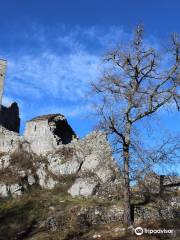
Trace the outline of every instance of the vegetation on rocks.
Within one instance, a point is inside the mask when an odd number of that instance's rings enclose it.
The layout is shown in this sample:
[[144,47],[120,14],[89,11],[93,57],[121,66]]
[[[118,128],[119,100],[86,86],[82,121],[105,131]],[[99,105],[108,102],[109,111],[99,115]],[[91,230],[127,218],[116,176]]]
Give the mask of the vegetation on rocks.
[[[112,217],[110,214],[113,208],[118,209],[122,209],[122,202],[118,200],[111,201],[101,198],[92,197],[90,198],[72,198],[68,193],[64,192],[58,187],[52,190],[45,190],[35,187],[30,193],[26,193],[15,198],[11,198],[1,199],[0,206],[0,239],[3,240],[19,239],[36,240],[85,240],[101,239],[106,240],[132,240],[136,239],[141,240],[147,239],[152,240],[159,239],[170,239],[168,235],[166,238],[160,234],[156,236],[145,236],[136,237],[132,231],[133,230],[124,231],[122,221],[115,219],[112,222]],[[144,221],[141,226],[152,228],[162,227],[175,228],[179,227],[176,219],[169,221]],[[107,215],[111,221],[106,218],[103,219],[103,212],[107,210]]]

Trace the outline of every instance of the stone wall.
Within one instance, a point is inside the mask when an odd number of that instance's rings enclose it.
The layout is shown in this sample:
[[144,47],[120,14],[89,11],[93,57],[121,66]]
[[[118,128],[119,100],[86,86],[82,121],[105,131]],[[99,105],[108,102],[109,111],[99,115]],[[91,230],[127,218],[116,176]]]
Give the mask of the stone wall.
[[3,90],[4,86],[4,80],[6,68],[7,63],[6,60],[0,59],[0,107],[2,103]]
[[20,126],[19,109],[17,103],[13,103],[8,107],[4,107],[6,106],[1,105],[0,112],[0,125],[11,131],[13,131],[19,133]]
[[43,155],[49,152],[55,151],[60,144],[66,144],[70,143],[72,139],[76,136],[74,132],[63,115],[59,114],[51,114],[49,115],[45,115],[38,117],[35,118],[27,122],[25,131],[24,136],[25,140],[26,140],[30,143],[31,149],[34,153]]

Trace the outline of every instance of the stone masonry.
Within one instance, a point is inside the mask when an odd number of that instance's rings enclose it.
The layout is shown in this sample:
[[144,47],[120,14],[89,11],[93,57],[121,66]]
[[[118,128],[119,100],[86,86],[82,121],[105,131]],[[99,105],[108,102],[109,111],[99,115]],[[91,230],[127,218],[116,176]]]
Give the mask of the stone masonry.
[[0,112],[0,125],[11,131],[19,133],[20,126],[19,109],[17,103],[13,103],[8,107],[4,107],[6,106],[1,105]]
[[19,110],[17,103],[13,103],[8,107],[3,106],[2,103],[3,90],[4,86],[4,81],[6,69],[6,66],[7,64],[5,60],[0,59],[0,126],[2,126],[11,131],[18,132],[19,132],[20,125]]
[[51,152],[55,150],[59,144],[66,144],[70,143],[72,139],[76,137],[76,135],[68,123],[66,119],[63,115],[59,114],[48,114],[50,115],[45,115],[34,118],[31,120],[27,122],[24,136],[25,140],[29,142],[33,153],[45,155],[47,152]]
[[4,80],[6,68],[6,61],[1,59],[0,60],[0,106],[2,103],[3,90],[4,86]]

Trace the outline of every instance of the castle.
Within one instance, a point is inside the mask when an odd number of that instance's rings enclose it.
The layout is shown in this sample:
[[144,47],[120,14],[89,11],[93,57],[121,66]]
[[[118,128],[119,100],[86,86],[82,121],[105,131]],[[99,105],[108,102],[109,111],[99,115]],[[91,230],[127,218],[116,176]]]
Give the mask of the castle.
[[66,176],[73,176],[73,181],[67,190],[72,196],[111,195],[118,195],[117,190],[122,187],[119,169],[113,158],[110,146],[105,134],[98,131],[92,132],[83,139],[78,138],[63,114],[51,114],[39,116],[27,121],[24,134],[19,134],[20,121],[19,114],[19,109],[17,103],[13,103],[8,107],[2,106],[2,99],[5,73],[6,69],[6,61],[0,59],[0,88],[1,86],[0,96],[1,100],[0,105],[0,172],[11,172],[10,176],[14,176],[13,181],[9,182],[9,177],[0,177],[0,196],[17,195],[23,194],[24,189],[29,188],[34,184],[44,188],[53,188],[62,182],[58,180]]
[[[39,154],[50,151],[56,148],[60,143],[65,144],[69,144],[75,135],[76,135],[72,129],[67,122],[64,116],[60,114],[48,114],[50,115],[45,115],[34,118],[26,123],[26,129],[24,135],[24,139],[30,143],[32,152]],[[3,132],[6,132],[6,135],[10,136],[9,135],[5,129],[11,131],[15,133],[19,133],[20,125],[19,110],[18,106],[16,102],[13,103],[8,107],[2,105],[2,101],[4,84],[5,75],[7,62],[4,60],[0,60],[0,126],[4,127]],[[7,144],[7,138],[1,131],[0,146],[0,151],[6,149],[9,144]],[[10,138],[8,142],[18,142]],[[14,138],[14,134],[10,134],[13,136]]]
[[[9,107],[3,106],[1,100],[0,109],[0,199],[5,197],[21,195],[34,189],[52,189],[56,188],[64,194],[74,197],[90,197],[109,200],[113,203],[113,209],[108,208],[109,210],[106,214],[103,209],[100,215],[105,214],[112,221],[115,219],[122,220],[124,211],[120,205],[114,205],[117,199],[122,199],[123,195],[123,178],[122,173],[113,157],[111,147],[105,133],[98,131],[92,132],[82,139],[79,140],[63,114],[49,114],[36,117],[27,122],[24,134],[20,136],[19,131],[20,122],[18,105],[14,103]],[[163,218],[165,219],[174,217],[176,208],[178,201],[176,197],[171,201],[173,207],[166,206],[159,211],[147,208],[134,208],[134,215],[136,219],[147,219],[152,218],[156,220]],[[145,188],[149,186],[153,194],[159,194],[160,190],[166,187],[172,187],[172,183],[167,178],[150,174],[144,181],[138,184],[139,188],[138,192],[142,195]],[[0,100],[2,98],[6,65],[5,60],[0,60]],[[171,179],[176,181],[173,186],[178,186],[179,178]],[[99,215],[99,211],[95,206],[95,210]],[[95,213],[94,215],[100,216]]]

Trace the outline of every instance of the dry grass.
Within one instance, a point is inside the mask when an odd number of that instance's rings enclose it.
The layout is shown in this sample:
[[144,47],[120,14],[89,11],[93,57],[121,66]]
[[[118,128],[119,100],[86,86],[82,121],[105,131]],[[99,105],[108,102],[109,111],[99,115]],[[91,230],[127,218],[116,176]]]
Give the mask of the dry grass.
[[[77,219],[77,215],[78,211],[82,208],[86,208],[94,206],[107,206],[111,203],[102,199],[92,198],[87,199],[83,198],[73,198],[65,192],[60,192],[56,189],[50,191],[37,189],[34,189],[31,193],[20,196],[15,199],[11,198],[5,200],[1,200],[0,207],[0,240],[23,239],[58,239],[62,240],[69,239],[70,236],[79,236],[87,231],[87,227],[81,228],[78,224]],[[49,229],[44,227],[42,223],[46,221],[50,217],[55,217],[58,221],[58,225],[62,227],[59,228],[54,232]]]
[[[73,198],[65,192],[60,192],[57,187],[56,189],[50,191],[46,190],[35,189],[29,194],[25,194],[15,199],[10,198],[6,200],[1,201],[0,206],[0,239],[3,240],[19,239],[34,240],[76,240],[94,240],[93,236],[96,234],[100,234],[101,236],[100,240],[146,240],[169,239],[164,236],[151,236],[145,235],[137,238],[131,231],[127,232],[122,230],[123,226],[120,222],[115,222],[110,224],[96,225],[89,225],[89,223],[84,222],[80,224],[77,220],[77,214],[81,208],[85,208],[99,206],[105,206],[107,207],[116,204],[116,202],[109,202],[108,200],[93,198]],[[153,228],[162,227],[173,228],[177,227],[177,221],[173,222],[145,222],[140,225],[143,227]],[[54,231],[45,224],[49,218],[54,219],[55,223],[48,223],[56,225],[57,220],[58,226]]]

